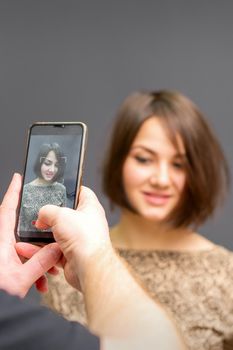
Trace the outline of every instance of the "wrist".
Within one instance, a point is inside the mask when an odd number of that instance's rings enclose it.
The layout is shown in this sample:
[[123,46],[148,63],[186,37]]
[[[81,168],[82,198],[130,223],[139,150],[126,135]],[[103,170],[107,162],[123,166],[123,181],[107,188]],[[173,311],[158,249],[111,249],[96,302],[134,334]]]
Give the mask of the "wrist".
[[110,241],[103,241],[96,245],[91,247],[85,253],[81,255],[77,253],[75,256],[75,264],[77,267],[77,277],[79,280],[82,292],[84,292],[89,284],[89,280],[92,280],[92,276],[101,268],[108,265],[111,260],[115,257],[115,253]]

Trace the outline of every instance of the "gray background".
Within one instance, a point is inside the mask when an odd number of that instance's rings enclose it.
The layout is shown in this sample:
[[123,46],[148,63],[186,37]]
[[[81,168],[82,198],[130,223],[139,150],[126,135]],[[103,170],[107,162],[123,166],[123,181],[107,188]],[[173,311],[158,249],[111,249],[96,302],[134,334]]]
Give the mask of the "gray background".
[[[137,89],[157,89],[162,88],[177,89],[191,98],[206,115],[218,134],[232,169],[233,159],[232,117],[233,106],[233,2],[224,0],[186,0],[182,1],[174,0],[101,0],[97,1],[43,0],[0,0],[0,98],[1,136],[0,143],[1,191],[2,196],[14,171],[21,171],[24,157],[27,127],[34,121],[65,121],[79,120],[85,122],[89,128],[89,140],[85,166],[84,183],[95,190],[106,208],[107,202],[100,190],[100,174],[102,155],[107,143],[108,135],[116,109],[126,95]],[[212,240],[229,248],[233,249],[232,220],[232,193],[224,208],[220,211],[215,220],[208,223],[199,230]],[[116,220],[116,216],[106,210],[111,225]]]

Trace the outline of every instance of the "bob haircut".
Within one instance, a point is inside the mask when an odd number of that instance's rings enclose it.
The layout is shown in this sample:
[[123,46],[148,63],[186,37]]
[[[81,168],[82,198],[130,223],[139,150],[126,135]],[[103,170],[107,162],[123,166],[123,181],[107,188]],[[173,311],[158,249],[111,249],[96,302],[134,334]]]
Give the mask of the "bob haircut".
[[48,144],[44,143],[46,144],[42,144],[35,162],[34,165],[34,171],[36,175],[40,178],[41,178],[41,167],[46,157],[50,151],[54,151],[55,154],[58,162],[58,170],[55,176],[54,177],[52,182],[58,181],[62,182],[65,170],[66,164],[66,158],[63,153],[58,143],[54,143]]
[[113,130],[110,145],[104,162],[103,171],[103,189],[105,193],[109,198],[112,206],[117,205],[135,212],[128,201],[124,191],[122,179],[122,171],[124,163],[133,142],[141,126],[148,118],[155,117],[159,119],[163,125],[169,138],[174,146],[178,149],[177,138],[178,134],[183,142],[186,154],[185,168],[186,174],[186,184],[180,200],[176,207],[169,216],[166,221],[176,228],[192,225],[196,227],[202,223],[213,214],[217,206],[222,203],[230,184],[230,178],[228,165],[220,145],[218,141],[204,117],[195,104],[186,97],[176,91],[160,90],[161,91],[141,92],[137,92],[127,97],[119,109]]

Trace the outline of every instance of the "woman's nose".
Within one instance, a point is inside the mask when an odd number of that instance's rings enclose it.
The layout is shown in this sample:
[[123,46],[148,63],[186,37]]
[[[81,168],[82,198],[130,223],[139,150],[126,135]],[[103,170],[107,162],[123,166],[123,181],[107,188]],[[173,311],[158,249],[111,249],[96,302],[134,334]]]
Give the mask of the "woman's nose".
[[165,164],[164,164],[157,167],[156,168],[151,176],[151,183],[154,185],[160,186],[165,187],[163,186],[168,186],[170,182],[170,178],[168,166]]
[[50,171],[54,171],[55,167],[55,165],[54,164],[50,164],[50,168],[49,166]]

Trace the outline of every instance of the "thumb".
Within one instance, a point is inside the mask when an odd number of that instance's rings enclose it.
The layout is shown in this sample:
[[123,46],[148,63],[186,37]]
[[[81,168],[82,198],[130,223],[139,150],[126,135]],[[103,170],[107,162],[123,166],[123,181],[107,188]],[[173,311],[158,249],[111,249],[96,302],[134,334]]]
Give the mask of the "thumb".
[[104,210],[97,197],[93,191],[89,188],[85,186],[82,186],[80,192],[79,199],[79,203],[77,209],[79,211],[85,211],[85,212],[93,209],[95,210],[99,210],[104,214],[105,214]]
[[56,224],[60,215],[61,210],[65,208],[63,208],[53,205],[45,205],[40,209],[38,214],[38,218],[36,222],[36,228],[39,229],[45,229],[54,227]]
[[[40,210],[38,214],[38,218],[36,222],[36,227],[39,229],[44,229],[51,228],[53,232],[53,227],[69,216],[73,210],[69,208],[60,207],[53,205],[44,205]],[[77,209],[78,212],[87,212],[93,210],[99,210],[104,213],[104,210],[94,192],[90,189],[88,187],[82,186],[80,192],[79,199],[79,203]],[[65,215],[70,214],[67,216]]]

